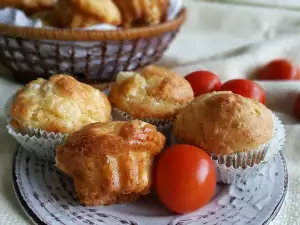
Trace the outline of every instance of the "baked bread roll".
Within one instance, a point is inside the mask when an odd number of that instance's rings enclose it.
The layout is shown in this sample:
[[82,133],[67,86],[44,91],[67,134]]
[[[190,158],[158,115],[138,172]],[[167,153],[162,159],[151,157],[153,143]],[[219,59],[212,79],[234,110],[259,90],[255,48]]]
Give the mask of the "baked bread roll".
[[58,0],[1,0],[0,3],[0,8],[8,7],[17,8],[23,10],[27,13],[31,13],[43,10],[50,9],[54,7]]
[[114,203],[129,202],[136,199],[141,195],[149,194],[152,180],[151,175],[154,157],[164,148],[165,138],[162,134],[158,132],[154,126],[140,121],[134,120],[132,121],[116,121],[104,123],[96,123],[88,125],[68,137],[64,145],[57,148],[56,159],[56,166],[63,172],[73,178],[75,187],[79,200],[86,205],[92,206],[113,204]]
[[180,109],[184,108],[193,98],[193,91],[189,83],[184,78],[173,72],[161,67],[153,66],[149,66],[137,72],[120,72],[116,81],[112,86],[109,96],[109,99],[112,105],[136,118],[143,119],[141,118],[167,119],[174,118]]
[[229,92],[214,92],[199,96],[178,114],[174,124],[173,132],[177,140],[181,142],[194,145],[202,148],[213,155],[245,152],[254,149],[263,144],[268,142],[272,138],[273,128],[272,112],[262,104],[254,100]]
[[105,94],[94,88],[78,81],[73,77],[66,75],[54,75],[48,80],[40,78],[27,84],[24,88],[17,92],[10,109],[10,115],[12,118],[12,125],[20,129],[21,130],[26,127],[38,128],[49,132],[62,133],[71,133],[79,129],[88,124],[96,122],[108,122],[111,118],[111,106]]
[[127,27],[138,26],[153,25],[158,24],[166,19],[168,8],[171,0],[139,0],[133,1],[117,0],[113,0],[117,6],[118,6],[122,13],[123,22],[123,26]]
[[65,28],[79,28],[93,26],[93,25],[105,23],[117,26],[121,24],[121,14],[119,10],[115,4],[110,0],[59,0],[54,9],[42,12],[37,13],[33,16],[42,20],[44,25],[48,25],[53,26]]
[[87,15],[89,15],[93,16],[103,23],[107,23],[112,24],[119,25],[121,21],[121,14],[118,8],[113,2],[112,0],[71,0],[72,4],[80,11],[81,11]]

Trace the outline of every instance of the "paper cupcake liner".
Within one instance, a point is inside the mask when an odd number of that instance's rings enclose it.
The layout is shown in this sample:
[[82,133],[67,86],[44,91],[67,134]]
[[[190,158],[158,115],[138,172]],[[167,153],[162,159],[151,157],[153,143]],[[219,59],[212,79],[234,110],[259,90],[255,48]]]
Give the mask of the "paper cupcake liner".
[[[17,131],[16,131],[14,127],[10,125],[6,125],[9,134],[14,137],[17,142],[26,150],[33,154],[37,157],[51,162],[54,163],[55,161],[56,150],[56,146],[61,145],[64,141],[67,135],[49,133],[46,131],[40,131],[39,135],[23,134]],[[38,129],[33,129],[36,130]]]
[[156,126],[160,131],[164,131],[168,130],[172,127],[173,123],[173,119],[163,119],[145,118],[135,118],[129,114],[120,109],[113,107],[112,112],[112,114],[113,120],[117,120],[124,121],[133,120],[135,119],[143,121],[151,124]]
[[242,176],[251,178],[251,177],[255,176],[260,172],[264,165],[268,164],[268,162],[261,162],[258,164],[253,165],[252,167],[248,166],[245,168],[238,168],[228,167],[224,164],[220,164],[215,160],[214,159],[215,166],[216,164],[217,178],[217,182],[219,183],[230,184],[234,183],[235,179],[242,177]]
[[9,112],[10,107],[15,95],[14,95],[5,103],[5,112],[4,112],[6,119],[7,124],[6,129],[7,128],[9,134],[14,137],[17,142],[26,150],[30,152],[36,156],[40,158],[54,163],[55,161],[56,150],[56,146],[62,144],[67,136],[67,134],[65,134],[50,132],[36,128],[34,128],[27,126],[22,127],[22,130],[19,130],[10,124],[12,119]]
[[284,127],[279,119],[273,114],[273,134],[271,139],[266,143],[261,145],[255,149],[245,152],[236,153],[234,154],[218,155],[210,154],[215,163],[217,171],[217,181],[221,183],[231,184],[236,176],[256,170],[258,171],[262,164],[268,163],[275,155],[279,153],[283,146],[285,141],[285,131]]
[[[213,154],[209,153],[211,157],[215,164],[217,173],[217,182],[222,183],[229,184],[233,183],[235,178],[243,176],[246,177],[249,175],[249,177],[256,176],[259,172],[261,168],[271,162],[275,155],[279,153],[283,146],[285,141],[285,130],[283,125],[281,121],[273,114],[273,131],[272,138],[266,143],[259,146],[258,148],[250,150],[247,152],[242,152],[231,154],[219,155],[221,154]],[[183,143],[178,140],[172,135],[172,143]]]

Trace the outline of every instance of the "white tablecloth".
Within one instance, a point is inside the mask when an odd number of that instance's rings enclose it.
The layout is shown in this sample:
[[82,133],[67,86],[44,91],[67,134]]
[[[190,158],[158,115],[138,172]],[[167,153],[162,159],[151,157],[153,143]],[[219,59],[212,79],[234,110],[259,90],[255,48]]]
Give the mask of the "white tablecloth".
[[[163,59],[159,63],[175,69],[183,74],[203,67],[215,71],[225,80],[238,77],[244,77],[255,67],[263,64],[273,58],[282,57],[287,57],[300,65],[300,13],[297,11],[217,4],[204,3],[194,0],[186,0],[189,16],[188,20],[182,31]],[[267,82],[262,84],[267,94],[267,105],[272,109],[278,111],[286,126],[287,132],[287,142],[284,148],[284,154],[287,161],[289,173],[289,189],[285,204],[277,217],[271,225],[296,225],[300,224],[299,210],[300,206],[300,171],[297,164],[300,160],[300,144],[299,140],[300,130],[300,123],[294,118],[290,116],[295,94],[300,91],[300,82]],[[3,111],[4,102],[20,85],[13,81],[8,72],[2,68],[0,72],[0,189],[0,225],[11,225],[30,224],[17,201],[12,188],[12,159],[17,144],[6,132]]]

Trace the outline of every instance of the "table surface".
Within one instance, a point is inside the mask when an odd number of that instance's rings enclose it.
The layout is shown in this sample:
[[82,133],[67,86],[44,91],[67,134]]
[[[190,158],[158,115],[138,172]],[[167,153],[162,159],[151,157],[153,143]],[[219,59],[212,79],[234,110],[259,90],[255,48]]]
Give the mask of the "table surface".
[[[158,64],[169,67],[183,74],[202,68],[206,68],[219,74],[223,80],[246,76],[252,69],[274,58],[281,57],[286,57],[300,64],[300,40],[300,14],[296,11],[273,8],[241,6],[211,3],[205,3],[195,0],[185,0],[189,15],[187,22],[172,46]],[[260,84],[265,88],[267,97],[267,105],[273,110],[278,112],[285,125],[287,132],[287,141],[283,151],[287,162],[289,174],[289,188],[285,203],[279,214],[271,225],[287,225],[300,224],[299,210],[300,204],[300,171],[298,165],[300,144],[297,140],[300,134],[300,125],[295,118],[290,116],[295,94],[300,91],[300,82],[266,82]],[[14,193],[12,185],[12,160],[17,144],[6,132],[5,123],[3,112],[4,103],[21,85],[16,82],[5,68],[0,67],[0,193],[0,225],[12,225],[31,224],[20,207]]]

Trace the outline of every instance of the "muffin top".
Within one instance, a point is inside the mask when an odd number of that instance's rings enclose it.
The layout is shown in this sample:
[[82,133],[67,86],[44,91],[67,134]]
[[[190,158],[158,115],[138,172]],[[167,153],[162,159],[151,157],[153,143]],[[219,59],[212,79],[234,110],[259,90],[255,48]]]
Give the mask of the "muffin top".
[[173,72],[161,67],[153,66],[148,66],[142,70],[135,72],[123,72],[119,73],[117,80],[112,86],[109,99],[114,106],[128,113],[135,118],[155,118],[162,119],[175,117],[179,110],[186,106],[193,98],[193,91],[189,83],[184,78]]
[[258,147],[258,146],[267,142],[271,139],[273,132],[273,125],[272,112],[262,104],[254,100],[229,92],[214,92],[202,95],[196,98],[185,108],[177,115],[173,130],[175,138],[181,142],[198,146],[211,153],[220,154],[227,154],[241,152],[245,152]]
[[44,130],[50,132],[71,133],[79,129],[88,124],[96,122],[108,122],[111,118],[111,106],[105,94],[90,86],[79,82],[71,76],[65,75],[54,75],[48,80],[40,78],[27,84],[24,88],[18,91],[11,105],[10,112],[12,119],[12,125],[18,128],[26,127],[27,126]]
[[73,178],[77,195],[81,202],[88,205],[112,204],[118,202],[128,202],[132,196],[136,196],[149,193],[152,179],[151,173],[154,157],[164,148],[165,136],[158,132],[154,126],[137,120],[131,121],[116,121],[104,123],[96,123],[88,125],[68,136],[64,144],[56,148],[56,167],[69,176]]
[[57,155],[65,153],[72,156],[81,155],[87,157],[97,157],[105,155],[116,155],[121,154],[127,151],[146,151],[151,153],[154,155],[160,152],[164,146],[165,140],[165,136],[156,130],[156,127],[150,124],[137,120],[132,120],[130,121],[113,121],[105,123],[94,123],[86,126],[69,136],[63,146],[57,147]]

